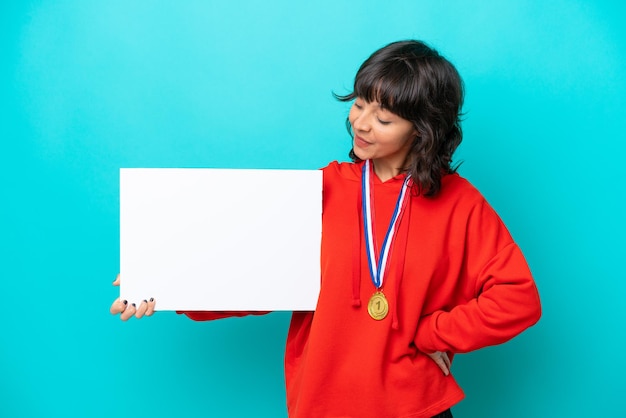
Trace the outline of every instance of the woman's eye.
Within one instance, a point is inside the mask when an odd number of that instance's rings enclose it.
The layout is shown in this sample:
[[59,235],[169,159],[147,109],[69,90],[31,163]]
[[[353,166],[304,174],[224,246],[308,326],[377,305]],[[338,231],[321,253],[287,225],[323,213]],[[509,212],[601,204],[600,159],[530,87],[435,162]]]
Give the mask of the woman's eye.
[[356,102],[354,102],[354,106],[358,109],[362,109],[362,105]]
[[391,122],[392,121],[382,120],[379,118],[378,119],[379,123],[381,123],[383,125],[389,125]]

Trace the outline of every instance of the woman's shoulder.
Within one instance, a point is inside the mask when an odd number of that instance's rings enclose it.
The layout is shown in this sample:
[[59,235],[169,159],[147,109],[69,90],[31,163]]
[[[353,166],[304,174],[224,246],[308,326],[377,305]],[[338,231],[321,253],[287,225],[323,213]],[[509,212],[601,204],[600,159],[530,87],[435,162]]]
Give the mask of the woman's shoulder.
[[480,193],[476,187],[468,180],[457,173],[454,173],[443,176],[442,181],[442,192],[454,193],[463,192],[470,195],[480,195]]
[[474,206],[477,204],[485,203],[485,199],[481,192],[468,180],[457,173],[456,173],[446,175],[442,178],[441,189],[435,200],[452,203],[456,206],[460,204],[464,206]]
[[501,223],[500,217],[481,192],[469,181],[456,173],[454,174],[446,175],[442,180],[442,187],[440,193],[435,200],[440,200],[440,204],[434,203],[434,206],[441,208],[448,208],[452,216],[480,218],[483,221],[490,219],[497,223]]
[[360,178],[361,168],[362,162],[357,163],[332,161],[327,166],[322,169],[324,176],[325,182],[335,180],[351,180],[355,181],[360,182]]

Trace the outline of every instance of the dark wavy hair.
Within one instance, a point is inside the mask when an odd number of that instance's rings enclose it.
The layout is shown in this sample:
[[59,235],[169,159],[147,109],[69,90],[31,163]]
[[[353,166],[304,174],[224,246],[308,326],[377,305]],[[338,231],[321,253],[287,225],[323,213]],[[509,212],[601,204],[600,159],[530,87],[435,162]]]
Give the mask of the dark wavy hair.
[[[440,191],[442,175],[454,173],[459,166],[452,167],[452,155],[462,140],[461,113],[464,97],[463,81],[455,67],[435,50],[421,41],[407,40],[392,43],[374,52],[361,66],[356,75],[352,92],[344,96],[333,94],[339,101],[348,102],[356,98],[360,98],[368,102],[376,101],[385,109],[413,123],[418,133],[412,144],[402,169],[412,175],[415,193],[430,197],[434,196]],[[348,156],[355,162],[360,161],[352,148]],[[349,119],[346,123],[351,136],[353,135]]]

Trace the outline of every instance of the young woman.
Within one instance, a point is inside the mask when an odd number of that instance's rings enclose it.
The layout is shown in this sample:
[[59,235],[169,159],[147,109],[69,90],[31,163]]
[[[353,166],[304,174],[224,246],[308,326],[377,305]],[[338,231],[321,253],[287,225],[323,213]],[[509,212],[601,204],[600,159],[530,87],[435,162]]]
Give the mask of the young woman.
[[[347,122],[353,138],[352,163],[330,163],[324,170],[321,268],[321,288],[316,312],[293,312],[284,359],[289,417],[451,417],[450,408],[464,397],[449,370],[453,355],[505,342],[538,321],[541,311],[537,290],[524,257],[500,219],[480,193],[451,166],[452,155],[463,137],[459,118],[463,101],[462,80],[453,65],[431,48],[419,41],[392,42],[370,56],[357,72],[352,93],[337,99],[353,102]],[[118,300],[110,311],[123,314],[121,319],[153,313],[154,301],[142,303],[138,309]],[[247,314],[234,312],[185,312],[193,320],[209,320]]]

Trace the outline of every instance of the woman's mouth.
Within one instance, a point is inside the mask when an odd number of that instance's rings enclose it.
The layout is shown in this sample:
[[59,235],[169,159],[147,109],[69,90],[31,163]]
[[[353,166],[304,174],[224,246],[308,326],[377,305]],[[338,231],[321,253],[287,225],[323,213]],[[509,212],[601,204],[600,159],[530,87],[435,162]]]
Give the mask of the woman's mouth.
[[358,136],[355,135],[354,138],[354,144],[359,147],[363,148],[366,147],[367,147],[372,144],[371,143],[366,141],[362,138]]

